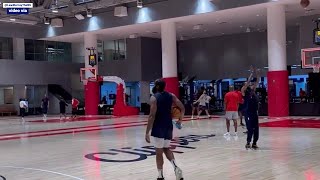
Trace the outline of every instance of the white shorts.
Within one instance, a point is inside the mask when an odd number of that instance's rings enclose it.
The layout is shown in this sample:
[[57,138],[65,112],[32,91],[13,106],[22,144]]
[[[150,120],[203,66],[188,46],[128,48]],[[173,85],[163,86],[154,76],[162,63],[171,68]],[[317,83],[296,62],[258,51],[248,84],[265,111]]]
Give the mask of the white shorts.
[[153,137],[153,143],[156,148],[169,148],[170,146],[170,144],[171,140],[166,140],[162,138]]
[[239,119],[239,116],[237,111],[226,111],[226,115],[225,115],[227,120],[235,120]]

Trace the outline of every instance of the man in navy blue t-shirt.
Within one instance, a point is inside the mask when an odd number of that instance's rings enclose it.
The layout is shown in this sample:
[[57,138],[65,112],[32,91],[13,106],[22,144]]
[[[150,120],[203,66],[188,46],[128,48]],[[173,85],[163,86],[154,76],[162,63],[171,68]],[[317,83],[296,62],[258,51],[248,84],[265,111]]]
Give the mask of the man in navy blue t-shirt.
[[165,91],[166,83],[162,80],[156,80],[155,82],[154,95],[150,99],[150,115],[149,115],[145,138],[148,143],[150,143],[150,129],[151,131],[151,135],[153,138],[153,142],[156,149],[156,157],[157,167],[159,175],[157,180],[164,180],[163,173],[163,152],[171,163],[173,165],[177,180],[183,180],[182,171],[176,164],[173,153],[169,148],[170,147],[170,143],[173,137],[173,128],[171,110],[173,104],[175,104],[181,111],[178,123],[181,123],[185,112],[185,109],[181,101],[174,95]]

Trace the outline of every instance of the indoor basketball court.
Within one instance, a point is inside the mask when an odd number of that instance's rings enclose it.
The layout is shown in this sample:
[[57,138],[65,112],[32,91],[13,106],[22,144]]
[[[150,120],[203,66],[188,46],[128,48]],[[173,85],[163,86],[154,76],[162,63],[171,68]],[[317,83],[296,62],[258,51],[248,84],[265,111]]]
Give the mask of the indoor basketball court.
[[[122,180],[126,179],[145,180],[154,179],[157,174],[155,167],[155,154],[153,146],[145,142],[144,137],[147,118],[143,116],[115,118],[98,116],[96,117],[80,117],[72,122],[68,120],[60,121],[58,117],[49,117],[46,124],[38,118],[27,118],[26,124],[22,125],[19,119],[1,120],[0,137],[1,153],[0,174],[7,179],[28,179],[32,180],[39,179],[62,179],[66,180],[79,179],[93,180],[114,179]],[[315,180],[320,178],[318,159],[320,140],[316,137],[320,136],[319,127],[319,118],[304,117],[268,119],[261,117],[259,150],[246,150],[244,146],[246,141],[246,135],[241,133],[246,129],[240,128],[238,137],[232,136],[224,138],[225,126],[225,121],[223,117],[216,116],[211,119],[202,119],[196,120],[184,119],[182,130],[174,129],[174,139],[171,144],[178,163],[183,170],[186,179],[280,179],[298,179]],[[167,179],[176,179],[170,163],[165,161],[164,172]]]
[[298,180],[320,180],[320,0],[71,0],[1,0],[0,8],[0,180]]

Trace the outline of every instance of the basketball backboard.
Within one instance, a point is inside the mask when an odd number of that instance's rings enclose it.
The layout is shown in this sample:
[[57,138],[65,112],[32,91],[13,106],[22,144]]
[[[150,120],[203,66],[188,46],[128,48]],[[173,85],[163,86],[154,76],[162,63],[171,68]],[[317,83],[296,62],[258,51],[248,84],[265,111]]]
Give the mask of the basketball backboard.
[[97,81],[97,69],[95,68],[81,68],[80,71],[80,81],[83,82],[84,85],[86,85],[88,81]]
[[305,49],[302,49],[301,52],[301,62],[302,68],[311,68],[320,67],[320,48],[309,48]]

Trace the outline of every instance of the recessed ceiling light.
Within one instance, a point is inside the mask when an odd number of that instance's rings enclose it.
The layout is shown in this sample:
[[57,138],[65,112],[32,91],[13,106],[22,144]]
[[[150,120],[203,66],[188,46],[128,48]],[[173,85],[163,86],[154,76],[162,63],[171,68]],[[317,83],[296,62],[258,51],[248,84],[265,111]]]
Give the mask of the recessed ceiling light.
[[143,4],[142,0],[137,0],[137,7],[139,8],[143,8]]
[[44,17],[44,24],[49,25],[50,23],[50,19],[48,17]]
[[89,9],[87,9],[87,17],[89,17],[89,18],[93,16],[92,13],[93,12]]
[[240,27],[241,28],[243,28],[242,24]]
[[257,14],[256,16],[259,17],[261,15]]
[[14,18],[10,18],[10,21],[16,21],[16,19]]

